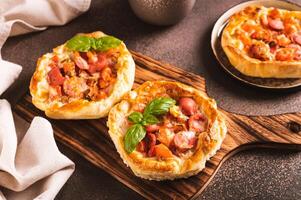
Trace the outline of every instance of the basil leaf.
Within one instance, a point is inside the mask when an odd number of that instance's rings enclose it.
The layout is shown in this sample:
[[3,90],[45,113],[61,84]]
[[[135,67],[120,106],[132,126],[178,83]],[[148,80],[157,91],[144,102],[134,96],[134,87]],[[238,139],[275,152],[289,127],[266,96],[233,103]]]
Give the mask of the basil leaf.
[[95,48],[95,50],[100,51],[106,51],[112,48],[116,48],[117,47],[121,44],[121,40],[118,39],[112,36],[106,36],[99,38],[95,40],[95,44],[93,48]]
[[127,131],[125,135],[124,142],[126,152],[129,153],[133,152],[136,147],[141,140],[145,137],[146,133],[146,131],[144,127],[140,124],[134,124],[136,125],[132,125]]
[[131,113],[128,117],[129,120],[134,123],[140,123],[142,121],[143,117],[142,113],[138,112],[135,112]]
[[159,97],[161,98],[157,98],[150,102],[146,107],[144,111],[144,115],[152,114],[153,115],[161,115],[167,113],[170,107],[176,103],[176,101],[174,99],[166,97]]
[[160,122],[159,121],[154,115],[148,114],[144,116],[143,119],[142,123],[141,124],[145,126],[148,125],[156,124]]
[[81,35],[76,35],[68,41],[67,40],[66,46],[70,49],[75,51],[86,52],[90,50],[93,39],[89,37]]
[[98,39],[90,37],[90,46],[91,44],[90,49],[96,49],[96,40]]

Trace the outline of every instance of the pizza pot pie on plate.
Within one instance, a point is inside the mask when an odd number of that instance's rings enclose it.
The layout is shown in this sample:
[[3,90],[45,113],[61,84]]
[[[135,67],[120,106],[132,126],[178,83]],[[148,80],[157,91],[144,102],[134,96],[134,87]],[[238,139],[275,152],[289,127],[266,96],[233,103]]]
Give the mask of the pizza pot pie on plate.
[[258,5],[251,5],[247,7],[231,16],[229,21],[222,34],[221,43],[223,49],[232,65],[243,74],[254,77],[269,78],[301,78],[301,11],[290,11],[273,7],[266,7]]
[[113,107],[108,116],[108,121],[109,133],[122,159],[132,170],[137,176],[148,179],[157,180],[173,179],[192,176],[202,170],[205,166],[205,162],[219,149],[227,131],[224,119],[217,109],[216,102],[206,96],[201,92],[193,88],[177,82],[161,81],[150,81],[145,83],[124,97],[122,101]]
[[134,81],[135,69],[135,65],[131,55],[123,42],[116,38],[108,36],[101,32],[94,32],[87,34],[78,34],[64,44],[54,48],[52,53],[48,53],[42,56],[38,61],[36,70],[31,80],[30,89],[33,104],[38,108],[44,111],[47,116],[51,118],[64,119],[87,119],[98,118],[107,116],[108,112],[115,103],[119,102],[123,95],[131,90]]

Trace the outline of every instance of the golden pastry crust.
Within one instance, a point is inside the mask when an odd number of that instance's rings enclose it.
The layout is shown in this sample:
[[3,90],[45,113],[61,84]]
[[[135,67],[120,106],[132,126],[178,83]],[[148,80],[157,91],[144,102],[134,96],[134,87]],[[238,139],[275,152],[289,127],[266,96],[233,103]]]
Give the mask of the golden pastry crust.
[[[163,81],[150,81],[143,84],[135,90],[130,92],[121,102],[113,107],[108,116],[108,121],[109,133],[119,153],[125,164],[129,166],[135,174],[135,175],[146,179],[155,180],[162,180],[188,177],[196,174],[204,168],[206,160],[213,156],[220,147],[223,140],[226,134],[227,130],[224,119],[217,109],[215,101],[209,98],[199,91],[191,87],[177,82]],[[189,97],[193,97],[199,107],[207,118],[208,120],[208,127],[206,131],[198,135],[198,140],[195,151],[190,157],[186,158],[179,157],[174,155],[170,158],[163,160],[159,160],[154,157],[145,157],[143,154],[136,150],[129,154],[124,150],[124,136],[128,127],[127,126],[127,117],[133,110],[132,106],[142,102],[146,103],[155,98],[165,96],[167,94],[172,98],[177,98],[181,96]]]
[[[227,26],[223,31],[221,41],[222,47],[232,65],[243,74],[254,77],[269,78],[301,78],[301,61],[300,57],[301,53],[300,46],[301,39],[297,44],[292,37],[301,31],[300,23],[295,23],[301,20],[301,12],[295,11],[289,11],[281,9],[269,8],[261,6],[250,6],[235,14],[231,17]],[[266,57],[260,59],[250,56],[250,52],[248,51],[252,45],[258,45],[261,53],[266,54]],[[291,51],[296,54],[297,59],[289,58],[281,58],[281,52],[284,48],[299,48]],[[256,31],[260,32],[267,31],[262,35],[263,39],[259,39],[256,35],[252,35]],[[275,45],[279,48],[272,47],[271,44]],[[268,52],[263,52],[266,48]],[[278,59],[277,53],[280,55]],[[284,41],[288,44],[283,44]],[[289,44],[294,44],[294,47]]]
[[[116,66],[117,66],[117,78],[115,83],[114,83],[112,91],[107,98],[94,101],[89,101],[85,99],[79,99],[66,103],[61,102],[58,100],[48,101],[49,95],[49,84],[47,81],[47,75],[50,70],[49,63],[54,54],[63,57],[65,52],[67,52],[66,43],[53,49],[53,53],[48,53],[39,58],[36,69],[30,83],[30,92],[32,96],[32,103],[38,108],[44,111],[48,117],[58,119],[92,119],[104,117],[109,113],[109,111],[114,104],[120,101],[124,94],[131,90],[134,81],[135,69],[135,64],[131,55],[123,42],[119,47],[120,53]],[[107,35],[99,31],[88,34],[82,34],[90,37],[99,38]]]

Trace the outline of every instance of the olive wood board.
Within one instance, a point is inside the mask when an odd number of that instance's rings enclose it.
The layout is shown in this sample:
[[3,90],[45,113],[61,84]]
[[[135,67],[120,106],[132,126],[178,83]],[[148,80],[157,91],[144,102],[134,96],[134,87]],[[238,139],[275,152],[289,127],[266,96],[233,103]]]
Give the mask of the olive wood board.
[[[136,177],[128,167],[124,164],[116,150],[108,134],[108,130],[106,124],[107,119],[85,120],[57,120],[49,119],[54,129],[55,138],[59,141],[78,153],[93,164],[102,169],[127,186],[140,194],[147,199],[194,199],[204,190],[223,162],[232,155],[243,149],[263,147],[274,148],[284,148],[297,150],[301,150],[301,134],[300,130],[301,118],[301,113],[295,113],[270,116],[246,116],[232,113],[219,109],[227,121],[228,132],[219,151],[206,163],[206,168],[196,175],[186,179],[181,179],[170,181],[150,181]],[[160,62],[136,52],[131,52],[136,64],[136,75],[134,88],[148,80],[172,80],[181,82],[194,87],[205,93],[205,80],[200,76],[183,70],[174,66]],[[14,106],[14,112],[30,123],[34,116],[46,116],[32,105],[30,96],[28,93]]]

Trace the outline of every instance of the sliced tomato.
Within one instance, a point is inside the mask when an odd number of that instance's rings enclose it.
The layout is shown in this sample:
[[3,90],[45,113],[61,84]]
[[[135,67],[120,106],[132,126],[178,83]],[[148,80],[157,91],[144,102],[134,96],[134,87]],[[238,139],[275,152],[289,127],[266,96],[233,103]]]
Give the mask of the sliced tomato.
[[160,126],[156,124],[151,124],[153,125],[147,125],[146,127],[146,131],[152,133],[153,132],[157,132],[158,130],[159,132]]
[[65,79],[62,75],[59,68],[57,67],[52,67],[52,68],[48,73],[48,80],[50,85],[55,86],[61,85],[63,84]]

